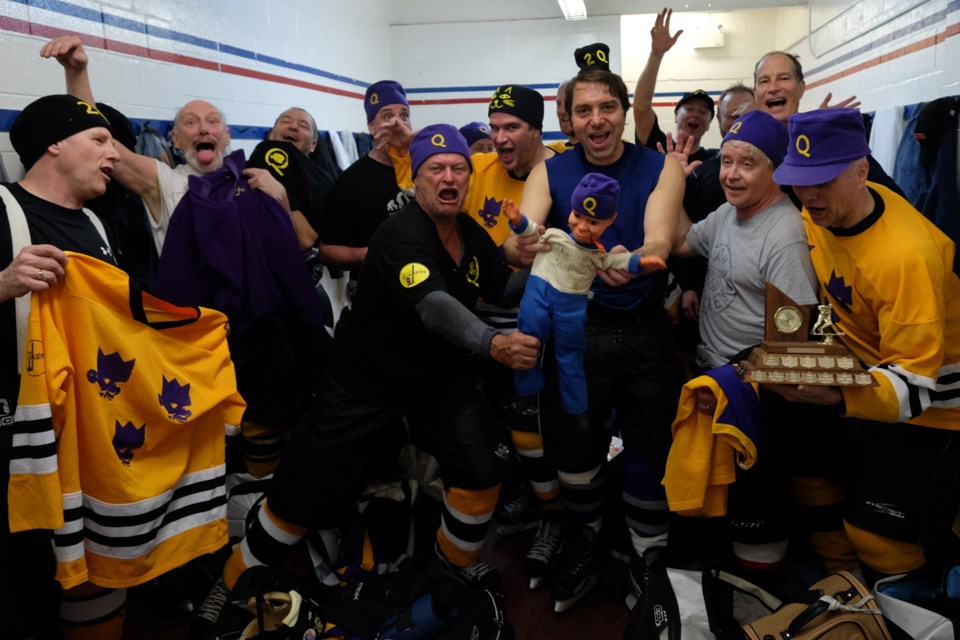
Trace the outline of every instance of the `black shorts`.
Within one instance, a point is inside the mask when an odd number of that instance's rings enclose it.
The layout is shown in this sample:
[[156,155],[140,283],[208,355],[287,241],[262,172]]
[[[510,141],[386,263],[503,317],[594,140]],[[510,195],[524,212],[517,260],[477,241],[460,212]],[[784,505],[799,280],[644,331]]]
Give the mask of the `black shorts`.
[[242,334],[228,338],[232,360],[236,371],[238,391],[247,403],[244,420],[267,426],[292,426],[301,415],[301,397],[297,358],[290,344],[280,317],[275,314],[268,314],[261,317]]
[[794,429],[794,474],[803,477],[821,477],[841,483],[844,493],[843,518],[857,527],[896,540],[919,543],[940,535],[949,528],[957,511],[960,486],[960,432],[900,423],[893,424],[836,416],[831,419],[825,417]]
[[[590,433],[563,430],[563,425],[569,423],[550,414],[558,401],[541,400],[541,408],[544,412],[543,433],[546,456],[560,468],[592,468],[606,460],[610,441],[610,424],[622,436],[625,445],[663,467],[672,441],[671,430],[684,380],[671,325],[662,306],[647,310],[638,318],[599,318],[592,307],[585,328],[587,347],[584,357],[584,367],[587,380],[590,421]],[[555,397],[555,372],[549,372],[548,385]],[[546,366],[551,366],[552,356],[544,357]]]
[[407,440],[434,456],[439,463],[440,475],[446,486],[480,490],[499,485],[506,472],[511,453],[492,409],[483,396],[482,387],[464,379],[459,393],[442,392],[415,396],[418,401],[402,406],[379,403],[367,395],[348,390],[332,379],[326,383],[320,400],[307,419],[299,424],[275,474],[269,500],[271,507],[281,518],[308,528],[331,528],[336,526],[386,459],[394,455]]

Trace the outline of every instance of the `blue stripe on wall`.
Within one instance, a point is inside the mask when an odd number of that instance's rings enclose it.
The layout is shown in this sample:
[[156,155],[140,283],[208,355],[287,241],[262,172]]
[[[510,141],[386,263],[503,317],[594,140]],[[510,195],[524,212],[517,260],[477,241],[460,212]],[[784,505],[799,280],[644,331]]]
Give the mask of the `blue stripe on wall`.
[[148,34],[152,36],[258,61],[328,79],[366,88],[370,83],[357,79],[301,64],[292,62],[191,35],[183,32],[155,26],[103,12],[83,7],[60,0],[7,0],[15,3],[34,7],[93,22],[100,23],[140,34]]

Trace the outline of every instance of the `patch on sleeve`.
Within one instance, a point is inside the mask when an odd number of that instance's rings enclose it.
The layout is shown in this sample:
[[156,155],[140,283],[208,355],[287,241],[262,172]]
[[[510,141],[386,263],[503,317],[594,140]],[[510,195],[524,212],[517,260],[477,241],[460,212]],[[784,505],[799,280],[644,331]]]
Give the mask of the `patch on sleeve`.
[[419,263],[409,263],[400,270],[399,278],[401,285],[405,288],[411,288],[427,280],[430,274],[429,269],[425,266]]

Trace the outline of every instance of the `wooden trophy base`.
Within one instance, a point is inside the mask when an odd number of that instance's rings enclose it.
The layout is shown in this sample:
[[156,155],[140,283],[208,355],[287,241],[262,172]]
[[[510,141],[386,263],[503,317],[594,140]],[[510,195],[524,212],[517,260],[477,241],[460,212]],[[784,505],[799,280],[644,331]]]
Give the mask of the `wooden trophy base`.
[[844,345],[819,342],[770,342],[763,340],[760,347],[754,348],[747,360],[741,363],[742,378],[746,381],[764,384],[796,384],[830,386],[877,386],[871,374],[865,370]]
[[[838,334],[832,330],[829,305],[819,305],[820,319],[812,332],[808,330],[813,305],[799,305],[774,286],[768,283],[766,287],[765,316],[765,338],[759,347],[753,349],[749,357],[737,366],[742,380],[763,384],[795,384],[829,386],[878,386],[873,376],[863,368],[856,357],[842,344],[833,341]],[[823,337],[821,341],[810,341],[811,335]]]

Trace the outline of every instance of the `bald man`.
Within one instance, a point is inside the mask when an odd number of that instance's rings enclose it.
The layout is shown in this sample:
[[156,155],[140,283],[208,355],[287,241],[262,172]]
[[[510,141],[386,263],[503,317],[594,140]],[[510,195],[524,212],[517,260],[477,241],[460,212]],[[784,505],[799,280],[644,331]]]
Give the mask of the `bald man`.
[[[161,161],[138,154],[118,144],[120,160],[113,175],[120,183],[141,196],[149,212],[152,231],[158,254],[162,251],[163,244],[170,218],[179,200],[187,190],[189,175],[199,176],[218,170],[222,164],[230,142],[230,132],[223,114],[217,107],[203,100],[194,100],[184,105],[175,115],[172,139],[175,146],[183,152],[187,163],[172,169]],[[94,100],[87,70],[88,58],[82,43],[77,36],[62,36],[52,40],[41,49],[41,57],[54,58],[64,67],[67,92],[92,104]]]

